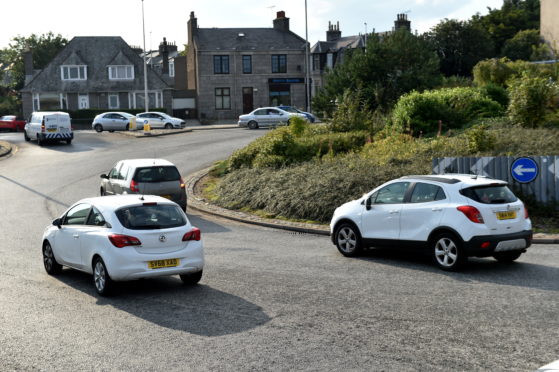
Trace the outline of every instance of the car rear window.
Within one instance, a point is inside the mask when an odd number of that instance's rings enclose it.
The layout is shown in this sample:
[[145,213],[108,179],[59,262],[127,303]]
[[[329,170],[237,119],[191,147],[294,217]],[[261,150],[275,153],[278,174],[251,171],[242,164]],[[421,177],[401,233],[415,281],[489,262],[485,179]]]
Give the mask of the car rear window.
[[176,167],[170,166],[153,166],[151,167],[146,167],[137,169],[133,179],[137,182],[161,182],[176,181],[180,180],[180,175]]
[[156,204],[146,203],[145,205],[128,207],[122,208],[116,211],[116,215],[122,225],[128,229],[139,230],[145,230],[162,229],[183,226],[187,223],[186,219],[178,206],[166,204]]
[[477,202],[487,204],[500,204],[509,203],[517,201],[517,198],[511,190],[505,185],[489,185],[487,186],[482,186],[467,188],[460,191],[461,194]]

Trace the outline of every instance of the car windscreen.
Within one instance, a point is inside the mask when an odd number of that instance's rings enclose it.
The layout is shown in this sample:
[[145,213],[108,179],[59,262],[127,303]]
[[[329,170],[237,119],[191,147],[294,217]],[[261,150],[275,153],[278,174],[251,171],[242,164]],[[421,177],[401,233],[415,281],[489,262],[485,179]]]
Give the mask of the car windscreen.
[[147,203],[139,206],[124,207],[114,212],[121,224],[126,228],[136,230],[147,230],[173,228],[186,225],[187,221],[184,215],[178,206],[174,205],[166,204]]
[[180,175],[175,166],[151,166],[147,167],[138,168],[133,178],[137,182],[159,182],[180,181]]
[[511,190],[505,185],[489,185],[485,186],[481,186],[466,188],[461,190],[460,193],[465,196],[477,202],[485,204],[498,204],[511,203],[517,201],[517,198]]

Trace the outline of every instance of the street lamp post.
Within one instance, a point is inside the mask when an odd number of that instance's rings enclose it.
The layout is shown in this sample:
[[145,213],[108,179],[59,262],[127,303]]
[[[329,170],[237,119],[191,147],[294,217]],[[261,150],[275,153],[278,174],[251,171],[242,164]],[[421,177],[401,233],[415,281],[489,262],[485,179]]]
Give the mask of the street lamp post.
[[143,55],[144,69],[144,107],[146,112],[149,111],[148,106],[148,93],[147,74],[147,70],[146,49],[145,31],[144,10],[144,0],[142,0],[142,13],[143,35],[143,47],[144,51]]
[[307,0],[305,0],[305,32],[306,36],[305,41],[306,39],[305,48],[305,66],[306,74],[305,78],[306,82],[305,86],[306,88],[306,92],[307,104],[306,111],[309,112],[311,111],[310,90],[310,86],[311,84],[309,76],[310,70],[309,52],[308,33],[308,28],[307,5]]

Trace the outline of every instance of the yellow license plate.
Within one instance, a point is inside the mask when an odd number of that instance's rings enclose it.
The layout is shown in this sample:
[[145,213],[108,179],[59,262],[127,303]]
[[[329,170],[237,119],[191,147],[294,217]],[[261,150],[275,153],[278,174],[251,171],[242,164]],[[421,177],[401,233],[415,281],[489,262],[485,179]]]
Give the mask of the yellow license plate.
[[174,259],[170,259],[158,260],[148,261],[148,268],[152,269],[156,269],[170,267],[175,267],[179,265],[180,261],[179,259],[173,258]]
[[516,217],[516,211],[503,211],[501,212],[496,212],[497,218],[500,220],[515,219]]
[[50,132],[56,132],[57,128],[47,128],[47,131]]

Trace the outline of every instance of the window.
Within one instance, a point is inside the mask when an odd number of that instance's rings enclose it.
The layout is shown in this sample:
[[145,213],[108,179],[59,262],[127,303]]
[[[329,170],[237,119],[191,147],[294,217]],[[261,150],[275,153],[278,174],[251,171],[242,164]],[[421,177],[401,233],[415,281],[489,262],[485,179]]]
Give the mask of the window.
[[116,180],[120,179],[124,179],[124,178],[120,176],[120,168],[122,167],[122,163],[117,163],[114,168],[110,171],[109,176],[110,179],[116,179]]
[[164,204],[158,204],[156,205],[144,205],[128,207],[125,207],[116,211],[116,215],[122,225],[128,229],[141,230],[156,230],[177,227],[186,225],[187,221],[178,205]]
[[81,225],[85,224],[86,219],[88,215],[90,208],[90,204],[80,204],[69,210],[64,218],[63,225]]
[[118,94],[109,94],[108,97],[108,103],[109,109],[118,109],[119,107],[119,98]]
[[243,73],[246,74],[251,74],[252,72],[252,56],[248,55],[243,55],[242,58]]
[[90,213],[86,223],[88,225],[100,226],[104,226],[105,224],[105,220],[100,212],[94,207],[92,207],[91,213]]
[[62,80],[87,80],[87,66],[83,65],[67,65],[65,66],[61,66],[61,74]]
[[394,204],[403,203],[405,194],[409,185],[409,182],[397,182],[386,186],[381,189],[376,193],[376,198],[372,201],[376,204]]
[[230,94],[230,88],[216,88],[215,91],[215,108],[218,109],[231,109]]
[[290,85],[288,84],[270,84],[269,89],[269,98],[270,106],[291,106]]
[[445,194],[441,187],[435,185],[422,183],[417,183],[414,188],[411,196],[410,203],[421,203],[442,200],[446,198]]
[[320,61],[320,54],[313,54],[312,59],[313,57],[313,71],[317,71],[321,70]]
[[272,55],[272,73],[286,73],[287,71],[287,56],[285,55]]
[[461,194],[477,202],[487,204],[497,204],[512,203],[518,200],[511,190],[505,185],[488,185],[486,186],[482,186],[476,187],[466,188],[460,191]]
[[332,69],[333,67],[333,55],[332,53],[328,53],[327,56],[327,62],[326,64],[328,68]]
[[109,75],[109,79],[112,80],[130,80],[134,79],[134,69],[132,65],[113,65],[115,66],[110,66],[108,67]]
[[229,74],[229,56],[225,55],[217,55],[215,56],[214,57],[214,73],[217,74]]
[[169,61],[169,75],[170,77],[174,77],[175,75],[175,70],[174,61]]
[[135,182],[150,183],[167,182],[176,181],[180,180],[180,174],[175,166],[155,166],[154,167],[140,168],[137,169],[133,178]]

